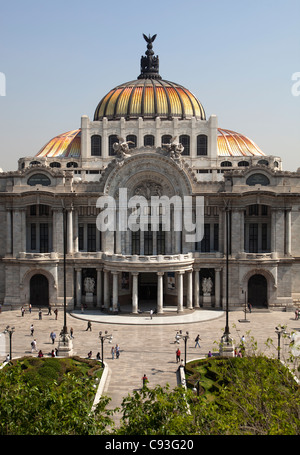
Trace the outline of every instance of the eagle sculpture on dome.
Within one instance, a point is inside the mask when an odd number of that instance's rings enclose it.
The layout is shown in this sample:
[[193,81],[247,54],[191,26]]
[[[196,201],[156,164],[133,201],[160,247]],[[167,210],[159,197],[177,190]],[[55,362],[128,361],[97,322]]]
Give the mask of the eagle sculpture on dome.
[[148,44],[152,44],[154,41],[157,35],[158,34],[156,34],[151,37],[149,33],[149,37],[147,37],[144,33],[143,36],[145,40]]

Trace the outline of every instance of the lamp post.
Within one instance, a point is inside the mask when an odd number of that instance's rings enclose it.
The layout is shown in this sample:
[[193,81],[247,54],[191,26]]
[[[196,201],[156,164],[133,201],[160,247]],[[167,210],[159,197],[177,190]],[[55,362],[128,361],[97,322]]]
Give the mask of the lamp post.
[[64,206],[63,207],[63,276],[64,304],[64,324],[62,332],[63,336],[64,339],[66,335],[67,334],[66,315],[66,251],[67,237],[66,220],[66,210]]
[[107,338],[109,341],[109,343],[112,343],[113,336],[108,334],[107,330],[103,336],[102,331],[99,332],[99,337],[101,341],[101,356],[102,368],[104,368],[103,353],[104,340],[105,341]]
[[187,330],[186,335],[184,335],[182,334],[182,330],[179,331],[178,330],[175,336],[175,339],[178,344],[179,342],[179,340],[182,339],[184,340],[185,346],[185,359],[184,366],[186,366],[187,352],[187,341],[189,337],[189,333]]
[[[250,322],[247,318],[246,313],[247,315],[247,291],[245,291],[245,301],[244,316],[245,314],[244,319],[240,319],[237,321],[242,322]],[[242,290],[242,293],[244,293],[244,290]]]
[[277,333],[278,339],[278,360],[280,360],[280,348],[281,350],[280,346],[281,336],[282,334],[286,334],[286,332],[284,328],[282,327],[276,327],[275,329],[275,333]]
[[66,300],[66,264],[67,242],[67,230],[66,209],[64,205],[64,201],[62,201],[63,225],[63,293],[64,303],[63,307],[64,317],[64,324],[62,329],[60,333],[58,348],[58,355],[65,357],[72,355],[73,349],[73,342],[71,338],[68,334],[66,320],[66,307],[67,309]]
[[7,326],[5,330],[4,329],[4,333],[8,333],[9,335],[10,344],[9,349],[9,357],[11,361],[12,357],[12,334],[14,333],[15,327],[13,327]]
[[229,324],[229,259],[230,237],[231,232],[230,228],[229,209],[228,205],[226,205],[225,210],[225,217],[226,239],[226,295],[225,302],[226,306],[225,310],[226,314],[226,323],[224,332],[221,338],[220,349],[220,356],[233,357],[234,355],[234,347],[232,338],[230,337]]

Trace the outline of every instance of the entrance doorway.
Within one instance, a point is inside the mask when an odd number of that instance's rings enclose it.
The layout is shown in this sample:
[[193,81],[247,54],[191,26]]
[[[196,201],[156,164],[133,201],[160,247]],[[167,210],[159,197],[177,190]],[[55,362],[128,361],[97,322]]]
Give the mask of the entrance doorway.
[[248,302],[254,307],[268,307],[267,284],[267,280],[262,274],[256,274],[249,278],[248,285]]
[[40,274],[35,274],[30,280],[30,304],[33,306],[37,306],[41,307],[50,305],[49,304],[49,285],[48,280],[44,275]]
[[139,274],[139,289],[138,293],[140,301],[141,300],[156,300],[157,298],[157,273],[152,273],[144,272]]

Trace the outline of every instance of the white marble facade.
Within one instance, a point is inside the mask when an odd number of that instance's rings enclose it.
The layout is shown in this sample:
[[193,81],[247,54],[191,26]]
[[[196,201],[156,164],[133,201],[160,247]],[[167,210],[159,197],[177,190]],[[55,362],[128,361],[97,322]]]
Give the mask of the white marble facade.
[[[218,139],[221,133],[215,114],[207,120],[193,116],[180,118],[174,114],[171,118],[122,117],[117,119],[90,120],[85,114],[81,120],[79,153],[67,157],[63,152],[63,143],[56,154],[39,153],[19,159],[18,171],[0,173],[0,302],[6,306],[37,305],[62,305],[64,300],[63,272],[65,244],[66,278],[66,300],[69,308],[87,306],[108,311],[116,311],[125,305],[133,313],[137,313],[144,302],[152,302],[158,313],[163,313],[166,306],[176,306],[178,311],[206,308],[222,308],[225,304],[226,245],[228,237],[229,275],[229,308],[239,308],[250,301],[253,306],[282,309],[297,306],[300,298],[300,195],[300,173],[283,171],[280,157],[266,156],[262,153],[252,153],[246,146],[235,153],[222,149]],[[119,188],[126,188],[130,198],[146,183],[160,188],[160,193],[169,196],[204,196],[204,239],[200,242],[186,242],[184,232],[167,231],[143,232],[101,232],[97,229],[96,220],[100,210],[97,206],[98,197],[108,195],[118,200]],[[189,151],[177,160],[165,153],[161,143],[166,136],[179,138],[185,136],[189,137]],[[125,138],[135,137],[136,142],[127,155],[120,160],[110,153],[110,139],[113,135]],[[91,138],[95,135],[101,137],[101,151],[96,156],[93,152]],[[206,149],[203,155],[199,153],[197,138],[201,135],[206,137]],[[212,284],[208,292],[204,292],[202,284],[204,279],[210,279]],[[227,238],[225,216],[227,210],[229,219],[229,234]],[[145,145],[145,135],[153,138],[153,145]],[[88,290],[85,284],[90,277],[94,285]],[[228,141],[234,138],[228,133]]]

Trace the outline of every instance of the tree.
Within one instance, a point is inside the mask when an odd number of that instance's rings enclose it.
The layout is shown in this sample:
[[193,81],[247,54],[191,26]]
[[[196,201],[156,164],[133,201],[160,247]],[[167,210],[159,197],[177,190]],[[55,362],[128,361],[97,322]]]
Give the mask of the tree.
[[186,395],[181,387],[170,391],[168,385],[164,388],[159,385],[152,389],[145,387],[124,398],[121,406],[123,414],[121,421],[121,426],[119,430],[116,430],[116,434],[129,435],[180,435],[187,434],[185,431],[193,425],[193,417],[190,412]]

